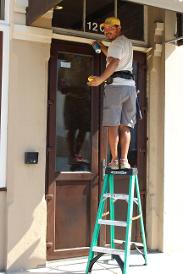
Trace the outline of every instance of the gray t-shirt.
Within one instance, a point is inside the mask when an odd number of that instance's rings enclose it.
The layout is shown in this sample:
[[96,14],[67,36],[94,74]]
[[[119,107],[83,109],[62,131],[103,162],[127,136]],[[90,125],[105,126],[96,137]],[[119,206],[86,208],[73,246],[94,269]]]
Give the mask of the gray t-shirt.
[[[111,57],[116,58],[120,60],[118,67],[117,66],[116,71],[128,70],[128,71],[132,72],[133,56],[133,50],[131,41],[126,37],[123,35],[121,35],[116,38],[116,39],[112,41],[108,49],[107,56],[107,62],[106,66],[108,66],[109,62],[108,61],[108,57]],[[116,78],[114,78],[113,83],[115,85],[127,85],[134,86],[135,84],[134,80],[130,79]]]

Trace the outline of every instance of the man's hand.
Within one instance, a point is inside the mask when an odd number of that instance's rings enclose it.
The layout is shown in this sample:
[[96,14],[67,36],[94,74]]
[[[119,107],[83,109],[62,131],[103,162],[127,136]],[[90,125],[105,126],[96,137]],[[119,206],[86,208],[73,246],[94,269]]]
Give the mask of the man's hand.
[[118,66],[118,65],[120,61],[119,59],[111,57],[109,57],[109,63],[105,70],[104,71],[100,76],[91,76],[91,80],[90,80],[86,83],[90,86],[99,86],[101,84],[111,76],[114,72]]
[[103,79],[99,76],[92,76],[92,80],[86,83],[90,86],[98,86],[103,83]]

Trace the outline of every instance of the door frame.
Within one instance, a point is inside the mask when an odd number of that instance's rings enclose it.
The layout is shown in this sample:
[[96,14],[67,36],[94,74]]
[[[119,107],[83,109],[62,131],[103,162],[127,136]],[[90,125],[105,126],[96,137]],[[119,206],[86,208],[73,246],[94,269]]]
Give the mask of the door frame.
[[55,212],[55,199],[54,194],[56,190],[56,182],[65,182],[69,180],[73,185],[77,180],[83,185],[86,181],[90,181],[90,189],[91,195],[89,216],[91,227],[88,237],[90,243],[98,205],[98,198],[99,170],[99,115],[97,110],[96,112],[96,106],[99,110],[99,88],[91,90],[92,95],[91,98],[91,112],[92,116],[91,121],[91,132],[93,133],[91,137],[91,147],[92,145],[91,154],[92,152],[91,161],[91,172],[83,173],[82,171],[77,173],[71,172],[56,172],[55,164],[56,150],[56,141],[55,137],[56,127],[56,92],[57,88],[56,84],[57,66],[57,60],[59,52],[79,53],[88,55],[88,53],[94,57],[93,69],[97,75],[99,72],[99,57],[94,55],[94,51],[92,50],[91,46],[84,44],[72,42],[67,42],[59,40],[52,40],[51,53],[49,64],[48,108],[47,131],[47,154],[46,177],[46,198],[48,207],[47,212],[47,259],[53,259],[82,256],[88,254],[88,247],[84,248],[66,249],[62,249],[56,250],[54,240],[55,230],[54,232]]
[[[144,91],[138,95],[143,116],[143,120],[138,121],[137,133],[140,138],[138,138],[137,155],[137,162],[139,170],[139,175],[140,189],[143,209],[144,221],[145,224],[146,196],[146,154],[147,132],[147,109],[146,86],[146,54],[141,52],[134,51],[134,57],[138,62],[139,70],[138,68],[137,83],[138,90]],[[55,169],[54,165],[55,163],[55,144],[49,141],[54,139],[54,133],[56,129],[56,123],[52,123],[56,114],[55,100],[53,94],[56,89],[56,81],[49,81],[48,110],[48,122],[47,127],[48,131],[47,138],[47,169],[46,176],[47,180],[46,187],[46,197],[47,203],[52,203],[52,206],[48,206],[48,220],[54,223],[54,199],[53,195],[55,186],[54,184],[56,177],[60,176],[60,173],[48,172],[50,168],[53,172]],[[102,109],[103,87],[91,91],[99,93],[97,104],[100,105],[100,112],[98,116],[95,110],[96,105],[93,101],[92,108],[94,119],[98,120],[97,124],[100,126],[95,129],[99,132],[99,137],[98,141],[93,143],[92,149],[93,153],[97,151],[99,152],[98,159],[93,165],[93,169],[95,172],[83,176],[82,172],[78,174],[78,178],[80,181],[93,180],[95,186],[93,189],[93,194],[94,192],[92,203],[96,203],[95,209],[95,213],[97,212],[97,205],[103,181],[103,160],[106,154],[106,149],[104,149],[103,142],[107,136],[105,131],[102,126]],[[56,69],[57,56],[55,52],[59,51],[60,45],[64,45],[67,49],[68,45],[74,53],[76,45],[82,49],[84,54],[86,47],[89,47],[89,45],[76,42],[53,40],[51,51],[51,55],[49,63],[49,74],[50,78],[54,79],[56,72],[54,68]],[[47,229],[47,251],[48,259],[66,258],[73,256],[69,250],[58,251],[56,256],[52,255],[54,248],[53,239],[54,231],[48,225]],[[104,60],[102,61],[96,54],[96,63],[98,68],[97,75],[104,69]],[[61,179],[65,181],[69,179],[74,181],[75,178],[75,174],[70,174],[62,172]],[[81,256],[88,253],[88,247],[84,251],[84,253],[77,250],[74,256]],[[94,226],[96,214],[93,213],[91,217],[92,226]],[[140,230],[138,226],[136,226],[137,233],[136,238],[139,239],[140,235]],[[92,234],[92,228],[89,233],[91,240]],[[101,241],[102,242],[106,240],[105,236]],[[48,236],[48,235],[52,235],[52,237]]]

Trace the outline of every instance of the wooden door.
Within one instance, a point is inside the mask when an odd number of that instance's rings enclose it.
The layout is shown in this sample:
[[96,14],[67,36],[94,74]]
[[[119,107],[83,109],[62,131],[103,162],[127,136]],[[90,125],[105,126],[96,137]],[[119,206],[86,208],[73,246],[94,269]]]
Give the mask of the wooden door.
[[97,56],[89,45],[59,41],[54,40],[52,44],[51,52],[49,78],[48,113],[47,161],[47,184],[46,195],[48,210],[47,243],[47,251],[48,259],[54,259],[81,256],[87,254],[90,243],[98,205],[99,160],[99,93],[98,88],[92,89],[86,85],[88,75],[99,73],[99,56]]
[[[108,150],[106,129],[102,128],[102,113],[103,87],[92,89],[86,86],[87,76],[93,74],[100,74],[103,70],[105,66],[105,58],[101,55],[96,55],[93,51],[90,46],[82,44],[76,43],[53,41],[51,53],[49,77],[48,116],[47,165],[47,183],[46,196],[48,208],[47,247],[47,254],[48,259],[57,259],[87,255],[91,240],[98,204],[98,198],[100,194],[102,183],[102,165],[103,159],[106,159]],[[146,64],[146,56],[142,53],[134,52],[134,69],[137,87],[140,91],[139,95],[143,116],[143,120],[138,120],[135,130],[132,133],[132,140],[129,153],[129,159],[132,166],[137,166],[139,173],[139,178],[144,217],[145,213],[146,173]],[[74,160],[73,139],[74,131],[68,129],[72,124],[72,119],[76,125],[79,118],[80,122],[86,122],[86,132],[82,148],[79,154],[82,154],[79,162]],[[122,184],[121,180],[116,178],[115,183],[115,188],[116,192],[127,193],[128,189],[128,178],[125,178]],[[116,204],[116,219],[126,218],[126,205],[122,205]],[[108,232],[103,228],[102,236],[99,240],[103,246],[108,242]],[[133,240],[139,240],[139,227],[136,222],[133,227]],[[124,232],[117,228],[116,233],[117,238],[124,238]]]

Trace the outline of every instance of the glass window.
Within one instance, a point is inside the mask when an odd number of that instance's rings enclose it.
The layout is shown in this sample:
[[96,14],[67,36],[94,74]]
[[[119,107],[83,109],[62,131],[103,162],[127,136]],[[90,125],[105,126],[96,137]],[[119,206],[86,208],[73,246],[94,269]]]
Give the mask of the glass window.
[[131,3],[122,0],[118,0],[118,16],[121,20],[123,31],[124,34],[130,39],[143,41],[144,39],[144,6],[139,4]]
[[96,1],[91,0],[87,0],[86,3],[86,14],[85,31],[95,33],[102,34],[102,31],[100,27],[100,24],[103,23],[106,18],[107,17],[114,16],[114,0]]
[[77,1],[69,0],[62,0],[56,7],[54,10],[52,23],[53,27],[57,27],[62,28],[77,30],[83,30],[83,0],[75,0]]
[[4,20],[4,13],[5,5],[5,1],[4,0],[0,0],[0,20]]
[[[115,9],[118,17],[121,19],[123,29],[123,33],[130,39],[144,41],[144,6],[140,4],[132,3],[127,1],[121,0],[105,0],[101,1],[95,0],[79,0],[75,1],[69,0],[62,0],[57,6],[54,10],[52,23],[54,27],[63,28],[72,30],[76,30],[98,34],[103,34],[100,24],[108,17],[114,16],[116,14]],[[114,4],[117,3],[117,6]]]
[[88,75],[92,75],[92,57],[84,55],[68,53],[61,53],[58,60],[57,75],[57,89],[56,122],[56,140],[57,144],[56,149],[56,167],[57,171],[90,171],[91,153],[91,138],[90,134],[91,124],[91,106],[90,89],[86,84]]

